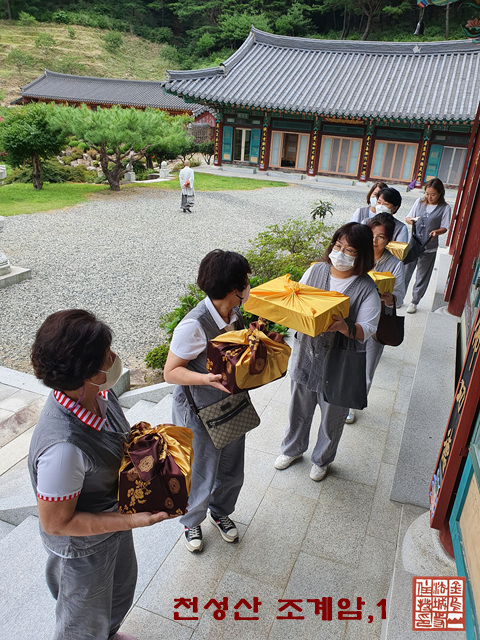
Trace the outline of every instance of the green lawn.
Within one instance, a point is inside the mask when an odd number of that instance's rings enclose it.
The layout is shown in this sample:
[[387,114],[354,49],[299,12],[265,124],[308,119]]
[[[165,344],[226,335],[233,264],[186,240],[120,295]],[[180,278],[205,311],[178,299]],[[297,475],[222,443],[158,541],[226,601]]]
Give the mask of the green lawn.
[[[195,191],[212,191],[235,190],[252,190],[267,187],[283,187],[288,186],[287,183],[275,181],[260,180],[249,178],[242,178],[221,176],[198,172],[195,172]],[[179,190],[178,174],[171,174],[177,176],[170,182],[155,183],[151,185],[160,188],[165,188]]]
[[[0,187],[0,215],[6,216],[33,213],[73,206],[86,200],[90,194],[106,190],[112,198],[118,194],[110,191],[108,185],[83,184],[73,183],[45,184],[42,190],[38,191],[34,190],[32,184],[21,184],[17,183]],[[270,187],[288,186],[286,183],[242,178],[225,177],[197,172],[195,176],[195,187],[197,191],[249,190]],[[170,182],[133,184],[121,187],[121,191],[125,189],[138,188],[148,188],[171,189],[180,191],[177,178]]]
[[32,213],[73,206],[85,200],[90,193],[98,192],[109,188],[104,185],[70,183],[48,184],[44,185],[43,189],[38,191],[34,189],[32,184],[22,184],[18,183],[0,187],[0,215],[7,216]]

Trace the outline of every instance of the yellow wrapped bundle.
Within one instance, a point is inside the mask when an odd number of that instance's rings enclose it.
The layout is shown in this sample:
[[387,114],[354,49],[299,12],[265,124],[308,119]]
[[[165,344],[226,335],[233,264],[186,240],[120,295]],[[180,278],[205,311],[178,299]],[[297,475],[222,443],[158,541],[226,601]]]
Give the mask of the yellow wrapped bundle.
[[389,293],[393,293],[396,278],[389,272],[381,272],[369,271],[368,274],[375,282],[380,293],[380,294]]
[[404,260],[408,252],[409,248],[409,244],[401,242],[392,241],[387,244],[386,248],[396,257],[402,261]]
[[333,323],[333,315],[337,315],[343,318],[347,317],[349,312],[349,297],[333,291],[325,291],[290,280],[290,274],[285,275],[253,288],[248,299],[243,306],[246,311],[314,337],[325,331]]
[[218,336],[207,344],[207,370],[216,374],[222,374],[221,384],[232,393],[239,393],[244,390],[257,388],[284,376],[286,372],[291,349],[285,342],[283,336],[276,332],[266,332],[265,323],[259,322],[251,323],[249,329],[227,332]]

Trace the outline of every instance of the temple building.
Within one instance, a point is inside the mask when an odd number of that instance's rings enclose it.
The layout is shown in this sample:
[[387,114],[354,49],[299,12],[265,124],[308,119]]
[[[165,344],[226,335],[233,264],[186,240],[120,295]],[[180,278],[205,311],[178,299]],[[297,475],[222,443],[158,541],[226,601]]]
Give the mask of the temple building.
[[468,40],[439,42],[401,43],[350,41],[334,41],[278,36],[253,28],[241,47],[219,67],[187,71],[169,71],[165,90],[186,100],[211,106],[217,113],[215,136],[215,165],[234,164],[267,169],[346,177],[363,181],[372,180],[420,185],[436,176],[448,186],[459,186],[468,143],[480,96],[480,47]]
[[165,111],[174,116],[184,114],[193,116],[196,123],[205,123],[215,128],[215,111],[204,104],[187,103],[179,97],[169,94],[165,90],[165,81],[144,81],[80,76],[53,72],[46,69],[43,74],[21,89],[21,97],[14,102],[18,104],[26,104],[30,102],[53,102],[60,104],[78,105],[85,103],[90,108],[95,109],[99,107],[108,108],[114,105],[118,105],[143,109],[147,107],[157,108]]

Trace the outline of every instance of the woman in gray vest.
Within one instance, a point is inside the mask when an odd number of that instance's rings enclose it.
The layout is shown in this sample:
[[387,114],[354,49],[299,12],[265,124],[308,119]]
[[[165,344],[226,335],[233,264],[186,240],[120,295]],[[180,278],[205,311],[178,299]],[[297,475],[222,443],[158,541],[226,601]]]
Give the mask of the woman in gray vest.
[[250,268],[247,260],[240,254],[218,249],[209,253],[201,262],[196,283],[208,295],[179,323],[174,332],[164,371],[165,381],[178,385],[174,391],[172,418],[174,424],[190,428],[194,435],[193,443],[194,457],[188,512],[179,519],[184,526],[185,544],[190,552],[200,552],[203,547],[201,524],[207,515],[209,520],[217,529],[225,542],[235,542],[238,538],[237,528],[229,516],[233,511],[244,480],[244,462],[245,436],[238,438],[220,450],[215,448],[205,428],[189,405],[183,386],[188,385],[196,407],[201,408],[219,401],[226,397],[226,392],[220,381],[222,375],[209,373],[206,367],[208,341],[225,332],[245,328],[238,306],[248,298]]
[[46,385],[54,390],[48,397],[35,428],[31,443],[28,464],[33,487],[37,497],[41,536],[48,553],[46,574],[47,584],[57,602],[55,640],[83,640],[90,638],[97,640],[134,640],[118,630],[133,601],[137,575],[137,567],[131,529],[147,526],[168,518],[165,512],[125,515],[118,513],[117,486],[119,469],[130,428],[114,393],[109,391],[121,375],[122,362],[111,349],[112,331],[87,311],[74,309],[56,312],[48,317],[38,331],[32,349],[32,362],[35,374]]
[[356,209],[350,221],[360,223],[369,218],[376,215],[377,198],[380,191],[389,186],[384,182],[375,182],[367,193],[366,199],[367,205]]
[[[321,389],[325,355],[337,331],[348,337],[349,329],[347,322],[339,316],[333,316],[334,320],[326,332],[314,338],[297,332],[290,363],[291,397],[289,412],[289,422],[281,447],[282,453],[273,464],[277,470],[285,469],[308,449],[310,432],[314,413],[318,404],[322,412],[316,443],[311,460],[313,464],[309,477],[315,481],[323,480],[336,454],[349,408],[329,404],[324,400]],[[366,342],[376,330],[380,313],[380,300],[374,280],[367,275],[374,263],[372,231],[367,225],[350,222],[336,231],[322,261],[313,265],[305,272],[300,282],[320,289],[342,293],[350,297],[349,321],[355,323],[357,332],[357,349],[364,350]]]
[[416,234],[424,244],[428,241],[426,250],[414,261],[407,264],[405,270],[406,288],[408,285],[416,268],[416,277],[412,295],[412,300],[406,311],[412,314],[416,312],[417,306],[427,290],[435,262],[436,254],[439,245],[438,236],[444,234],[449,228],[451,216],[451,207],[445,202],[445,189],[441,180],[436,178],[427,182],[425,186],[425,196],[417,200],[414,204],[406,219],[407,225],[416,222]]
[[[385,293],[381,295],[381,301],[389,308],[393,308],[393,301],[400,306],[403,302],[405,294],[405,268],[401,260],[392,255],[386,247],[392,239],[395,227],[394,221],[391,215],[386,213],[381,213],[365,222],[371,229],[373,234],[374,264],[373,270],[377,272],[390,272],[395,278],[395,285],[392,293]],[[366,358],[367,392],[370,391],[374,375],[385,346],[381,344],[371,336],[366,343]],[[350,409],[346,420],[346,424],[352,424],[356,418],[354,409]]]

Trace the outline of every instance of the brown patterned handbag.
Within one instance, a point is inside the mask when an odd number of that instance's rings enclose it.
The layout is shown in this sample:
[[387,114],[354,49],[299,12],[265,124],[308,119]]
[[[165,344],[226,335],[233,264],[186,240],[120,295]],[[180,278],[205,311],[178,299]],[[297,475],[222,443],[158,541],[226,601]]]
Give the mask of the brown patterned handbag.
[[240,437],[260,424],[260,418],[252,404],[247,391],[234,395],[228,395],[223,399],[199,410],[196,406],[188,386],[182,386],[192,410],[198,417],[204,426],[216,449],[221,449],[234,440]]
[[118,501],[120,513],[129,513],[163,511],[174,517],[182,515],[186,512],[191,480],[191,466],[193,462],[193,434],[190,429],[167,424],[151,427],[150,423],[140,422],[132,427],[129,439],[125,446],[125,453],[119,472]]

